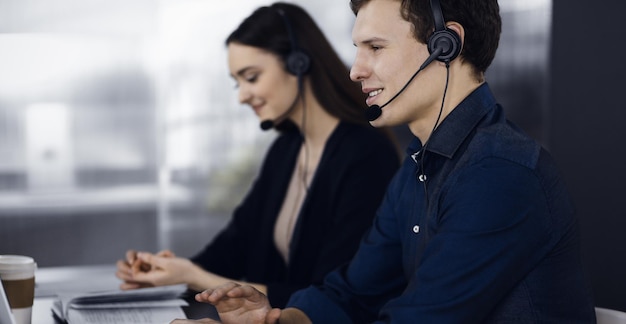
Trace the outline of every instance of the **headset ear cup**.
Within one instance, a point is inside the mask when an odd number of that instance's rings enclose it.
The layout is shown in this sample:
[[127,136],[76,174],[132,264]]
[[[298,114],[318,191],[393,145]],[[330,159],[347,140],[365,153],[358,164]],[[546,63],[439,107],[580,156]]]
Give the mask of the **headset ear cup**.
[[434,32],[429,38],[427,46],[428,46],[429,53],[433,53],[437,48],[441,48],[442,52],[436,59],[442,62],[449,62],[453,60],[460,54],[461,48],[461,42],[460,38],[457,33],[449,29]]
[[310,65],[310,58],[306,53],[297,50],[290,52],[286,59],[286,63],[288,72],[297,76],[300,76],[308,72]]

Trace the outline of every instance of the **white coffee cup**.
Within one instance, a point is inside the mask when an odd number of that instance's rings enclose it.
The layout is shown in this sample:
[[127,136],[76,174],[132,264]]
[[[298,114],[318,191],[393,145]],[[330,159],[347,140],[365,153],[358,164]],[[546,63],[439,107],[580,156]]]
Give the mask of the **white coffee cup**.
[[32,316],[32,307],[34,298],[35,271],[37,266],[33,258],[27,256],[15,255],[0,255],[0,277],[12,312],[17,324],[30,324]]

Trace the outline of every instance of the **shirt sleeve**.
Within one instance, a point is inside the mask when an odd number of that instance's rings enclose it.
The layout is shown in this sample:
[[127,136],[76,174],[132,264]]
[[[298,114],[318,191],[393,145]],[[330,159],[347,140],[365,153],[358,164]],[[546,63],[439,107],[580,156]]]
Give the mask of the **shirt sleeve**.
[[277,138],[270,147],[261,166],[259,175],[254,181],[250,189],[240,204],[236,207],[230,220],[226,227],[217,234],[215,238],[198,253],[192,257],[191,261],[197,264],[206,270],[230,278],[239,279],[246,275],[247,263],[250,257],[251,249],[251,241],[259,237],[258,231],[264,227],[264,222],[268,208],[264,206],[279,199],[276,189],[271,190],[270,186],[275,183],[277,169],[281,171],[289,159],[285,158],[293,139],[285,135]]
[[[251,232],[260,225],[255,223],[258,220],[250,216],[255,214],[253,209],[257,204],[256,200],[258,196],[255,192],[261,189],[257,182],[251,191],[238,207],[235,210],[231,219],[225,228],[219,232],[217,236],[198,253],[191,258],[191,261],[197,264],[207,271],[213,272],[219,275],[237,279],[241,277],[245,274],[247,256],[249,251],[247,238],[251,236]],[[231,257],[234,255],[238,257]]]

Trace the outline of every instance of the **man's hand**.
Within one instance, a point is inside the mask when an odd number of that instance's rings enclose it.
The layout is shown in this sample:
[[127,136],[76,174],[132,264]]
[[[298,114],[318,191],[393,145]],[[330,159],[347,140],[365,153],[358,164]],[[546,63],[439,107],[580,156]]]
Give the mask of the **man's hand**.
[[240,285],[234,282],[230,282],[214,289],[208,289],[203,292],[196,295],[196,301],[209,303],[215,306],[223,323],[225,324],[236,323],[265,324],[276,324],[281,311],[278,309],[272,309],[266,296],[251,286],[247,285]]

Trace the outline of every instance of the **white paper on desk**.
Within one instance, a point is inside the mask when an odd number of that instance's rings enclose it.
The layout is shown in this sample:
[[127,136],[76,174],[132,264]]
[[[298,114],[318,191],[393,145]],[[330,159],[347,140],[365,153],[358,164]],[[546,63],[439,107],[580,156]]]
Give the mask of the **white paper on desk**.
[[148,300],[165,300],[177,298],[186,291],[187,287],[184,283],[177,285],[173,285],[135,289],[131,290],[117,290],[88,293],[80,293],[76,294],[72,293],[68,294],[58,294],[62,299],[71,298],[71,304],[91,304],[115,302],[141,301]]
[[124,291],[117,290],[89,293],[59,293],[52,310],[56,315],[70,323],[148,323],[169,322],[176,318],[186,318],[180,306],[189,305],[179,297],[186,291],[186,285],[179,285],[145,288]]
[[141,308],[102,309],[69,309],[66,319],[68,323],[121,324],[132,324],[143,323],[147,324],[162,323],[168,323],[177,318],[187,318],[180,307],[158,307],[154,308],[150,307],[143,307]]
[[123,303],[139,306],[132,308],[125,307],[117,308],[99,308],[104,305],[81,305],[78,307],[85,307],[94,306],[90,308],[76,308],[73,306],[68,309],[64,316],[59,316],[63,313],[60,299],[53,303],[52,311],[65,322],[70,323],[81,323],[104,324],[117,323],[121,324],[130,323],[168,323],[175,319],[180,318],[184,319],[186,316],[182,310],[181,305],[187,305],[186,301],[179,299],[169,301],[162,301],[152,302],[153,307],[147,306],[150,302]]
[[[106,303],[110,303],[147,302],[154,302],[178,299],[186,290],[186,285],[182,284],[178,285],[174,285],[157,287],[143,288],[131,290],[118,290],[89,293],[59,293],[58,298],[61,302],[62,313],[65,318],[69,309],[81,305],[94,305]],[[183,301],[184,305],[188,304]]]
[[146,308],[169,307],[173,307],[188,306],[187,302],[181,299],[173,299],[171,300],[146,301],[115,303],[84,304],[72,304],[69,308],[76,309],[100,309],[123,308]]

